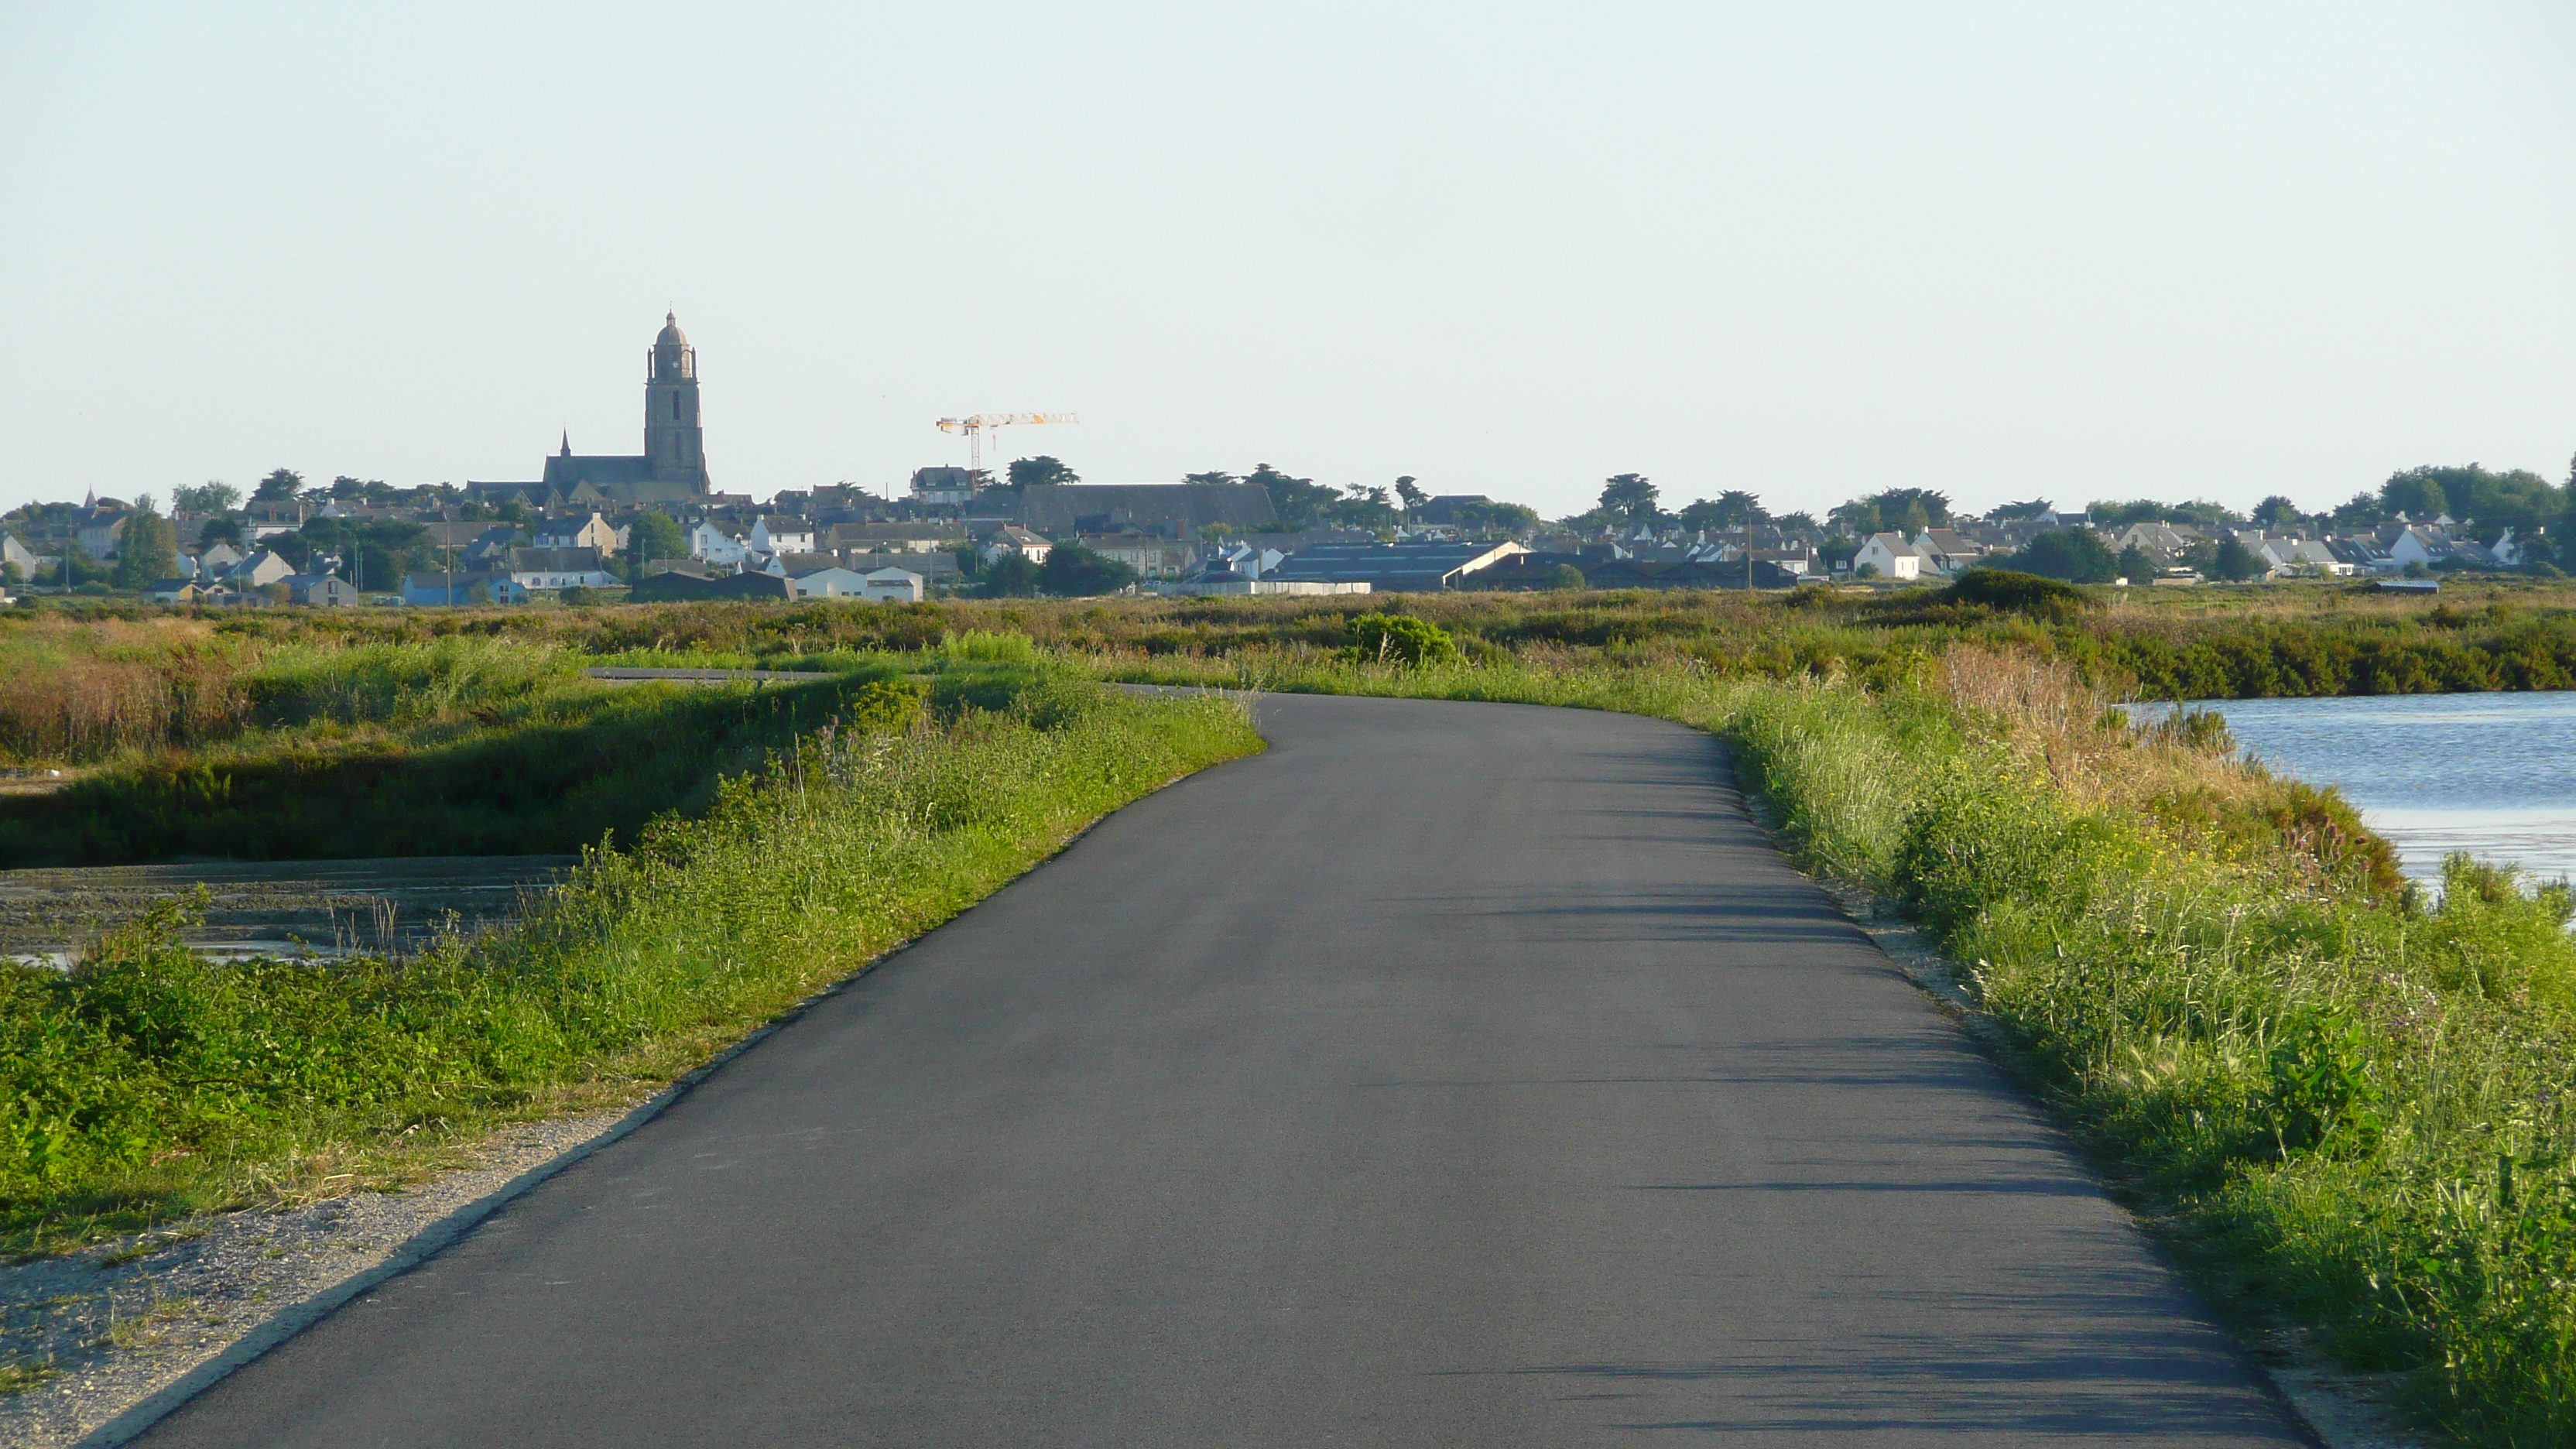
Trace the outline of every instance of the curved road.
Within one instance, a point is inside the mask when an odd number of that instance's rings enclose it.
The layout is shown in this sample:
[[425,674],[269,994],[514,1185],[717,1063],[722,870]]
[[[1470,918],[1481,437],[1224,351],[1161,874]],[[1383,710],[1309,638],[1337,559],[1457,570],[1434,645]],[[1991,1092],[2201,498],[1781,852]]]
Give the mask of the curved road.
[[2245,1363],[2080,1171],[2057,1134],[1750,824],[1715,741],[1644,718],[1524,707],[1284,696],[1261,706],[1270,753],[1204,773],[1115,815],[1081,843],[742,1055],[650,1124],[548,1181],[422,1267],[388,1282],[203,1394],[146,1436],[150,1445],[1383,1445],[2307,1443]]

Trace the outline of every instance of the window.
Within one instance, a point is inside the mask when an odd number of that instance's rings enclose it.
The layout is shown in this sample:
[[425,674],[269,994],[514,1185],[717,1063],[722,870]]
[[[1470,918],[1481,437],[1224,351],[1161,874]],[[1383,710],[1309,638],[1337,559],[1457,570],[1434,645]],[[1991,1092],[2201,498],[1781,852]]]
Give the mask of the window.
[[682,412],[680,396],[676,392],[671,395],[671,412],[674,420],[678,420],[681,416]]

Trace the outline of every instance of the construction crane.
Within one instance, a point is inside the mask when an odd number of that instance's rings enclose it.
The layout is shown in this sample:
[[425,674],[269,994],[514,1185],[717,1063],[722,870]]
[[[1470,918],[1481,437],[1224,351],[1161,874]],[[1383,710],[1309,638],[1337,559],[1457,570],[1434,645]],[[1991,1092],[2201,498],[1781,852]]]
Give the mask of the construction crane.
[[981,445],[984,433],[1013,425],[1078,423],[1078,417],[1070,412],[977,414],[962,418],[941,418],[936,425],[942,432],[966,434],[970,445],[970,470],[979,487],[981,483]]

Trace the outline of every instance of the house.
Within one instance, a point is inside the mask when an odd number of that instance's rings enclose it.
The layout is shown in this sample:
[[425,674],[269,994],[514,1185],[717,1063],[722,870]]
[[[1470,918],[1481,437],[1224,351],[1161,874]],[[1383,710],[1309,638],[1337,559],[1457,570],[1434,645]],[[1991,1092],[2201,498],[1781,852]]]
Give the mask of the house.
[[296,574],[279,581],[286,585],[291,603],[313,606],[350,606],[363,602],[360,592],[345,580],[326,574]]
[[1984,557],[1986,550],[1948,527],[1922,530],[1913,541],[1913,548],[1931,572],[1947,576],[1963,572]]
[[926,591],[923,576],[904,568],[883,567],[863,572],[832,565],[791,575],[788,580],[798,597],[857,598],[880,602],[914,602],[924,598]]
[[957,524],[913,523],[834,524],[826,534],[825,547],[831,551],[845,553],[851,550],[931,553],[952,549],[965,531]]
[[1042,565],[1053,548],[1051,543],[1028,529],[1012,524],[993,531],[979,550],[979,557],[988,565],[1007,555],[1016,555],[1035,565]]
[[985,480],[981,471],[950,466],[917,468],[910,479],[910,496],[915,503],[932,506],[955,506],[971,501]]
[[1871,535],[1855,554],[1852,563],[1852,574],[1859,578],[1864,568],[1871,569],[1873,577],[1891,580],[1913,580],[1921,577],[1924,561],[1922,554],[1899,533],[1885,532]]
[[749,540],[750,547],[756,552],[772,555],[811,552],[815,546],[815,532],[812,524],[800,518],[764,515],[755,520]]
[[924,553],[859,550],[851,550],[836,555],[839,565],[862,574],[889,567],[898,568],[921,576],[928,588],[956,587],[964,581],[964,571],[953,553],[944,550]]
[[231,569],[225,580],[233,589],[255,588],[281,582],[299,571],[271,549],[261,551]]
[[876,602],[919,602],[924,596],[924,577],[907,569],[889,567],[873,570],[863,575],[862,596]]
[[280,534],[298,531],[310,515],[306,506],[298,499],[255,499],[243,504],[242,521],[245,537],[251,542]]
[[786,575],[796,597],[854,598],[863,596],[866,580],[861,574],[836,566],[824,566]]
[[569,587],[607,587],[618,581],[605,567],[600,550],[594,547],[543,548],[523,547],[510,549],[501,565],[515,582],[525,590],[551,590]]
[[526,604],[528,591],[506,572],[494,570],[449,573],[443,571],[406,574],[399,592],[403,603],[410,606],[459,606],[483,604]]
[[114,556],[124,526],[132,514],[121,505],[111,500],[108,504],[86,507],[74,522],[74,537],[84,553],[94,559],[105,559]]
[[32,576],[37,570],[37,556],[14,534],[0,533],[0,565],[16,565],[23,575]]
[[1373,592],[1439,591],[1474,586],[1465,581],[1478,572],[1530,551],[1518,542],[1495,543],[1317,544],[1287,556],[1270,575],[1273,580],[1288,582],[1365,582]]
[[2428,565],[2455,552],[2456,545],[2439,526],[2428,524],[2403,524],[2385,539],[2384,553],[2400,569],[2412,564]]
[[690,557],[702,560],[712,565],[739,567],[746,562],[749,548],[742,540],[725,534],[710,521],[701,519],[688,530],[686,537]]
[[485,528],[466,545],[463,557],[468,563],[480,568],[491,566],[514,548],[521,546],[524,536],[515,525]]
[[195,556],[194,562],[198,576],[209,579],[223,577],[243,561],[244,554],[228,542],[219,541],[208,546]]
[[178,605],[199,604],[207,601],[213,594],[212,590],[202,587],[190,579],[180,578],[161,581],[151,586],[146,592],[148,598],[155,603]]
[[581,517],[548,519],[534,531],[533,545],[540,548],[592,548],[604,554],[620,551],[627,546],[628,530],[608,523],[602,514],[595,511]]
[[2189,526],[2176,526],[2158,520],[2131,525],[2111,540],[2109,546],[2115,553],[2135,546],[2156,558],[2169,559],[2204,541],[2204,535]]
[[1187,575],[1194,565],[1197,545],[1177,539],[1149,534],[1083,535],[1079,540],[1082,545],[1103,557],[1126,565],[1146,579],[1174,579]]
[[2355,565],[2339,557],[2327,541],[2314,539],[2294,539],[2270,545],[2270,552],[2278,559],[2282,572],[2328,577],[2349,576],[2355,572]]

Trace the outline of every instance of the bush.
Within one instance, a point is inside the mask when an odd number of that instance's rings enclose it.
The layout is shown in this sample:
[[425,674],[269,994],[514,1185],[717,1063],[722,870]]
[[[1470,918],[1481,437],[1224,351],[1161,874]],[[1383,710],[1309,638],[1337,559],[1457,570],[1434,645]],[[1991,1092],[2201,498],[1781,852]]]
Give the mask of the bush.
[[2049,620],[2063,620],[2099,606],[2099,601],[2082,588],[2062,580],[2000,568],[1978,568],[1965,573],[1943,591],[1943,602],[1982,606],[2000,612],[2018,613]]
[[1453,637],[1441,627],[1411,616],[1370,613],[1351,618],[1347,626],[1355,659],[1365,663],[1389,663],[1418,667],[1457,662],[1462,657]]

